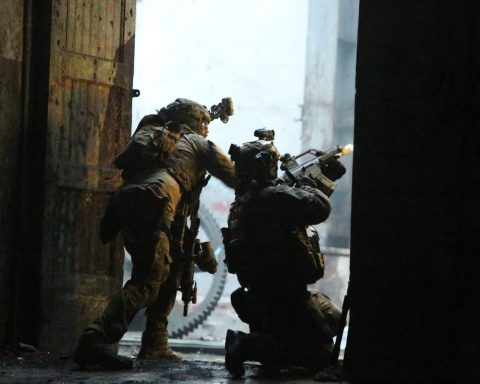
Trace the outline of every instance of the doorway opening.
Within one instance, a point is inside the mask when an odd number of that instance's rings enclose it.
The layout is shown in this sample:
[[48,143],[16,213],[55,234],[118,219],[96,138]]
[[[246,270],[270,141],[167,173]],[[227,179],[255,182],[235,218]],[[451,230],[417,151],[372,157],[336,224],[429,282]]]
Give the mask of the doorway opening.
[[[224,2],[220,0],[177,0],[173,1],[137,0],[134,87],[142,92],[133,102],[132,123],[133,130],[144,115],[152,113],[179,97],[192,99],[209,107],[225,97],[231,97],[234,103],[235,113],[226,125],[216,121],[209,126],[209,139],[227,152],[231,144],[240,144],[254,139],[254,129],[262,128],[275,129],[275,144],[282,153],[296,154],[311,146],[321,149],[332,144],[344,145],[348,142],[333,142],[338,139],[353,141],[354,60],[356,47],[356,26],[358,15],[358,0],[343,2],[335,0],[320,4],[313,0],[266,1],[246,0],[239,2]],[[197,274],[199,297],[215,301],[213,308],[195,313],[195,305],[190,306],[193,316],[182,319],[182,326],[188,331],[176,333],[175,318],[170,319],[170,334],[185,340],[209,342],[222,347],[227,328],[248,331],[248,326],[240,321],[230,304],[230,293],[239,286],[236,277],[219,268],[224,277],[216,280],[202,273]],[[326,293],[340,307],[348,281],[350,183],[348,179],[339,194],[343,196],[338,208],[348,220],[347,225],[340,225],[344,237],[330,245],[327,240],[335,238],[324,223],[319,227],[327,259],[326,278],[313,286]],[[227,215],[235,194],[213,177],[202,193],[201,219],[210,221],[202,229],[203,241],[214,238],[212,231],[220,235],[220,228],[226,225]],[[223,264],[223,250],[221,242],[216,249],[219,265]],[[329,39],[320,40],[327,33],[334,33]],[[342,112],[342,118],[333,113],[335,109]],[[179,294],[176,305],[182,306]],[[216,294],[208,296],[209,289]],[[351,171],[350,161],[346,168]],[[335,135],[341,131],[343,136]]]

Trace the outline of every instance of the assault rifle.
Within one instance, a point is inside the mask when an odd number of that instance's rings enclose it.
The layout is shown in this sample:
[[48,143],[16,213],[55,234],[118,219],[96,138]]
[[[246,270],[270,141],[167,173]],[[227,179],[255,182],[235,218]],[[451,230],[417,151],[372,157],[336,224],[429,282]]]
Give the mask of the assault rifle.
[[182,300],[184,304],[183,316],[187,316],[188,312],[189,303],[197,304],[197,285],[194,279],[195,261],[195,246],[200,224],[200,219],[198,218],[192,219],[190,228],[186,228],[185,230],[183,246],[184,254],[184,261],[181,278],[181,285],[180,289],[182,294]]
[[199,204],[199,198],[202,188],[206,186],[212,175],[208,175],[191,191],[188,198],[190,222],[190,227],[187,226],[187,216],[182,217],[180,221],[180,227],[181,251],[183,261],[180,285],[180,290],[182,293],[182,300],[184,304],[183,316],[187,316],[188,312],[189,303],[197,304],[197,285],[194,279],[195,263],[201,269],[213,274],[216,270],[217,264],[210,242],[201,243],[197,238],[200,226],[200,219],[198,218]]
[[281,164],[280,169],[284,171],[284,173],[274,181],[278,184],[285,184],[292,186],[300,179],[305,176],[314,179],[320,179],[325,178],[322,174],[321,167],[333,159],[341,157],[353,151],[353,144],[349,144],[344,146],[335,146],[325,151],[318,151],[314,149],[310,149],[303,152],[296,156],[292,156],[287,153],[280,158]]
[[184,306],[183,316],[187,316],[188,312],[189,303],[197,304],[197,285],[194,279],[195,265],[201,270],[213,274],[217,271],[218,265],[213,248],[210,241],[202,242],[196,238],[198,234],[200,223],[200,219],[196,217],[191,224],[190,228],[185,228],[183,248],[184,250],[184,261],[181,278],[180,289],[182,293],[182,299]]

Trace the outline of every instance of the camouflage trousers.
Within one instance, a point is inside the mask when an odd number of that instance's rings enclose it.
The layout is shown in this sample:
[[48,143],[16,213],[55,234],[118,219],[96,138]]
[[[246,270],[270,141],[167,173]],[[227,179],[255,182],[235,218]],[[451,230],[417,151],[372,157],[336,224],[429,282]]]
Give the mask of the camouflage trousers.
[[101,332],[109,343],[118,342],[126,332],[130,323],[139,310],[153,306],[158,301],[160,296],[167,294],[160,289],[166,281],[171,269],[171,260],[169,254],[169,237],[162,229],[152,233],[132,238],[125,237],[125,247],[131,256],[133,266],[131,279],[127,281],[122,290],[116,295],[112,297],[102,315],[87,328]]
[[154,302],[147,308],[145,313],[146,317],[146,325],[142,335],[142,347],[141,352],[147,355],[152,354],[154,355],[159,352],[166,352],[168,349],[168,318],[175,304],[177,292],[180,283],[181,273],[180,265],[174,260],[172,264],[168,275],[164,282],[160,286],[158,294]]
[[269,300],[263,296],[260,300],[251,293],[240,288],[232,293],[231,302],[240,319],[250,325],[251,334],[245,336],[242,341],[246,347],[246,354],[249,360],[259,361],[263,364],[280,366],[287,364],[291,364],[310,368],[319,369],[329,363],[333,347],[333,338],[339,325],[341,313],[340,309],[333,304],[328,297],[319,292],[307,292],[306,296],[294,301],[279,302],[278,296]]
[[157,315],[161,320],[147,321],[147,328],[152,324],[163,324],[166,331],[166,319],[175,301],[176,287],[173,287],[175,279],[168,279],[172,266],[172,259],[170,255],[170,246],[169,233],[174,214],[181,197],[181,192],[178,183],[166,172],[158,174],[154,172],[151,180],[146,180],[143,184],[126,184],[116,192],[110,203],[110,213],[114,221],[118,221],[126,249],[131,256],[133,266],[131,278],[124,286],[121,292],[113,297],[100,317],[87,328],[101,332],[109,343],[118,342],[127,330],[130,323],[139,310],[147,307],[147,320]]

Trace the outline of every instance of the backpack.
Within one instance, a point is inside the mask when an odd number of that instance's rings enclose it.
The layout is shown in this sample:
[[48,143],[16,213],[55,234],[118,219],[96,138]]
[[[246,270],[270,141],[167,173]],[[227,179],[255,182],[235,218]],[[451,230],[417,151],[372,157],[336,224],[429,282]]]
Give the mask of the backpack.
[[122,178],[126,179],[160,161],[164,161],[173,151],[180,137],[180,131],[179,126],[170,122],[166,123],[157,115],[147,115],[142,119],[133,135],[128,143],[116,157],[113,164],[118,168],[122,170]]

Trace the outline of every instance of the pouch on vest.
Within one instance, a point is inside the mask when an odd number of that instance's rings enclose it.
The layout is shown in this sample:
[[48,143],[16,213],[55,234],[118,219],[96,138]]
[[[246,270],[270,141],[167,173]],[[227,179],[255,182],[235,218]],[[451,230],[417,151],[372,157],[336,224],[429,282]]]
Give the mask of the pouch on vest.
[[304,228],[298,228],[292,231],[290,237],[285,237],[284,248],[289,249],[291,253],[297,255],[295,264],[292,270],[308,284],[312,284],[324,276],[324,272],[325,264],[323,255],[320,250],[319,237],[314,227],[310,226]]
[[225,252],[225,259],[224,261],[227,265],[228,272],[234,274],[236,273],[238,264],[238,260],[236,260],[235,249],[234,251],[235,245],[232,246],[232,242],[231,233],[230,229],[226,227],[222,227],[221,230]]
[[240,241],[238,238],[232,237],[230,228],[221,228],[221,229],[225,251],[225,258],[224,262],[226,263],[228,272],[236,275],[239,282],[242,287],[248,287],[251,280],[252,267],[253,263],[252,256],[252,251],[245,246],[244,242]]
[[312,266],[308,275],[308,283],[312,284],[324,276],[325,264],[324,256],[320,249],[319,234],[313,226],[309,226],[306,228],[307,232],[307,236],[310,243],[311,247],[309,251],[311,259]]
[[172,153],[180,137],[180,132],[168,123],[161,126],[153,124],[147,124],[139,127],[120,154],[116,156],[114,163],[116,167],[123,170],[122,175],[124,179],[132,176],[136,173],[151,166],[157,160],[163,161]]
[[243,249],[238,238],[233,238],[231,232],[230,228],[223,227],[221,230],[223,238],[223,242],[225,250],[225,259],[224,261],[227,265],[228,272],[233,274],[237,274],[242,264],[245,260]]

